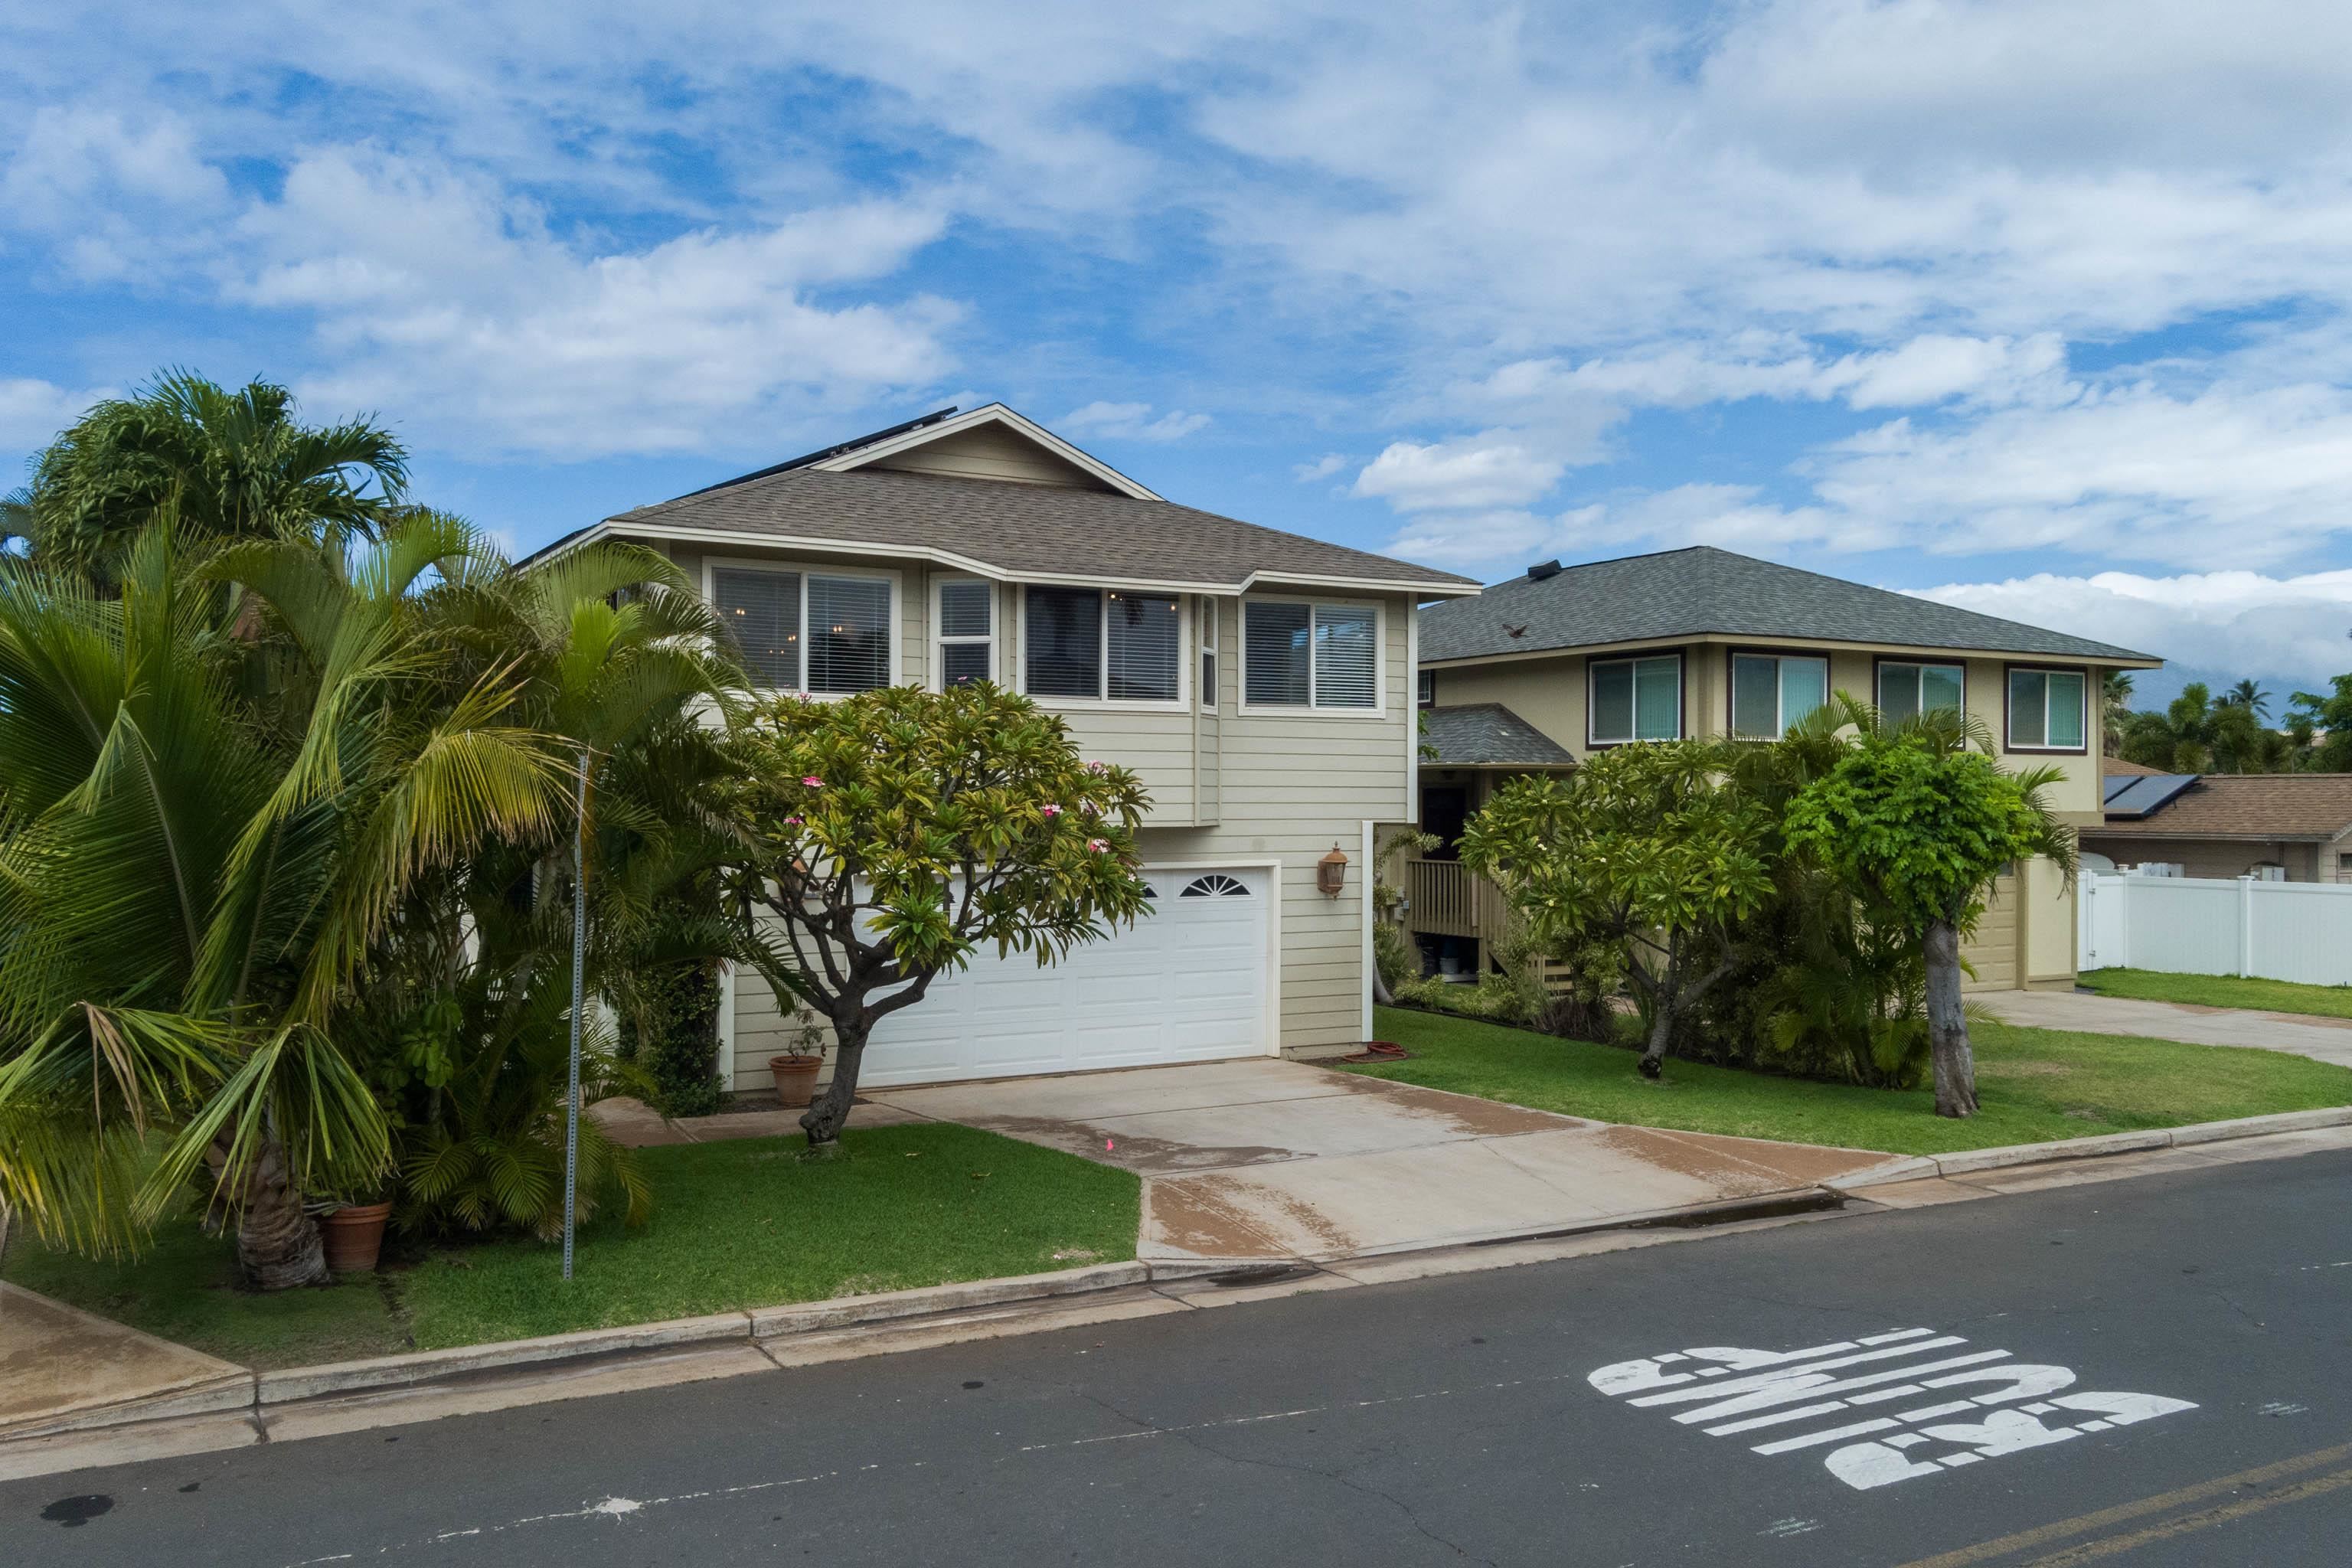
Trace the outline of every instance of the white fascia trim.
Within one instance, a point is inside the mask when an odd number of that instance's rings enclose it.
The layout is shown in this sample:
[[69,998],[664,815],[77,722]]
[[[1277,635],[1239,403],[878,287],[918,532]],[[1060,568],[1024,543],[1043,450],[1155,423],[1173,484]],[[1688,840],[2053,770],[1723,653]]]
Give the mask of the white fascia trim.
[[815,471],[847,472],[891,456],[985,425],[1003,425],[1133,499],[1161,501],[1161,497],[1002,404],[991,404],[960,416],[809,467]]
[[1322,588],[1356,593],[1475,594],[1475,587],[1458,590],[1428,584],[1351,578],[1255,573],[1241,583],[1166,578],[1118,578],[1092,574],[1015,572],[934,546],[889,544],[834,538],[690,528],[607,520],[535,558],[546,561],[603,539],[653,539],[724,547],[815,551],[919,561],[999,582],[1236,596],[1261,584],[1280,587]]
[[1287,586],[1341,589],[1358,592],[1382,592],[1415,595],[1422,598],[1470,597],[1483,594],[1483,588],[1475,584],[1443,584],[1409,580],[1334,576],[1276,572],[1253,573],[1242,584],[1238,591],[1246,593],[1261,585],[1276,589]]

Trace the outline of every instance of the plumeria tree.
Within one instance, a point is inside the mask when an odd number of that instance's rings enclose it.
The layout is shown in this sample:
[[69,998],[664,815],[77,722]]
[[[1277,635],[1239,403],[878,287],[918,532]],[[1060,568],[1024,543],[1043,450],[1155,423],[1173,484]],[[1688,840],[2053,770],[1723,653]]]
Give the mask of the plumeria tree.
[[1703,997],[1735,969],[1739,926],[1771,893],[1771,816],[1733,777],[1733,754],[1716,743],[1688,741],[1632,745],[1596,752],[1572,774],[1524,777],[1507,785],[1468,824],[1461,842],[1462,860],[1497,880],[1539,947],[1557,953],[1598,942],[1622,951],[1627,979],[1644,1005],[1650,1034],[1638,1068],[1656,1079],[1677,1028]]
[[1811,851],[1859,890],[1879,917],[1919,934],[1926,961],[1926,999],[1937,1115],[1967,1118],[1978,1110],[1972,1058],[1961,994],[1960,942],[1979,919],[1993,880],[2014,863],[2038,857],[2050,858],[2071,879],[2075,864],[2073,832],[2056,821],[2042,792],[2065,775],[2054,766],[2008,773],[1991,760],[1992,736],[1982,723],[1946,714],[1921,716],[1902,725],[1884,726],[1874,710],[1842,696],[1840,702],[1857,731],[1852,748],[1829,773],[1808,785],[1789,806],[1787,833],[1791,846]]
[[852,1107],[867,1041],[882,1018],[920,1003],[936,975],[961,968],[984,947],[1052,964],[1076,944],[1106,936],[1148,911],[1133,837],[1148,797],[1129,770],[1080,758],[1060,720],[984,681],[935,693],[898,686],[830,700],[802,694],[776,696],[753,712],[740,740],[741,770],[729,805],[740,847],[728,881],[757,966],[786,1014],[803,1003],[830,1021],[836,1047],[833,1079],[801,1121],[813,1151],[832,1152]]

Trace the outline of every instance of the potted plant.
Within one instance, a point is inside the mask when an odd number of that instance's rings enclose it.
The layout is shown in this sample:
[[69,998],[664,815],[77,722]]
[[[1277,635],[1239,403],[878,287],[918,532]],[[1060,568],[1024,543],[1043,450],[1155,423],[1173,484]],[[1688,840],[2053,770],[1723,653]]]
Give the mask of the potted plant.
[[383,1240],[393,1205],[388,1200],[362,1203],[344,1203],[321,1214],[319,1221],[328,1268],[335,1273],[371,1272],[377,1268]]
[[769,1063],[781,1103],[785,1108],[804,1108],[813,1102],[828,1038],[816,1016],[805,1006],[795,1006],[793,1020],[794,1049],[772,1057]]

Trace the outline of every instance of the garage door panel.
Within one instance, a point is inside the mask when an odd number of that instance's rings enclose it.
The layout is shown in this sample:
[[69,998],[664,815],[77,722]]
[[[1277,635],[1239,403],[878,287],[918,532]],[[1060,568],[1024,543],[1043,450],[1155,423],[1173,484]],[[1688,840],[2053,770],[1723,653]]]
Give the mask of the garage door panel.
[[[964,971],[935,979],[923,1002],[877,1025],[863,1079],[874,1086],[1263,1055],[1267,1043],[1269,877],[1264,869],[1154,872],[1145,872],[1156,893],[1150,914],[1118,936],[1075,947],[1055,965],[1042,969],[1027,955],[977,954]],[[1237,895],[1184,898],[1181,889],[1205,876],[1245,889]]]

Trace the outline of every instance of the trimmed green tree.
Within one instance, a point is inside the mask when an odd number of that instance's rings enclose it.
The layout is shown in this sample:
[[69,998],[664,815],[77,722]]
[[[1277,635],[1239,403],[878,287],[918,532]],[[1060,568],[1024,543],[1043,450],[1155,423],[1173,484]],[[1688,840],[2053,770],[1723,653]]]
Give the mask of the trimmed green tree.
[[1926,963],[1926,999],[1937,1115],[1960,1118],[1978,1110],[1971,1051],[1961,997],[1960,942],[1980,916],[1993,881],[2013,864],[2038,857],[2049,858],[2071,879],[2075,863],[2072,833],[2056,821],[2042,792],[2065,776],[2056,766],[2008,773],[1992,761],[1990,737],[1979,722],[1923,721],[1885,729],[1857,706],[1864,721],[1852,751],[1790,803],[1787,818],[1790,845],[1808,848],[1853,885],[1881,915],[1919,933]]
[[937,693],[895,686],[828,701],[803,694],[774,697],[755,710],[740,740],[742,771],[729,806],[740,847],[727,879],[750,956],[787,1015],[800,1000],[831,1023],[835,1052],[832,1082],[802,1119],[812,1150],[831,1152],[849,1114],[871,1031],[886,1016],[920,1003],[938,974],[961,968],[983,946],[1052,964],[1076,944],[1106,936],[1146,912],[1148,890],[1138,874],[1134,834],[1149,799],[1128,769],[1081,759],[1061,720],[992,685],[980,681]]
[[1771,815],[1729,777],[1730,753],[1718,744],[1689,741],[1631,745],[1597,752],[1570,775],[1525,777],[1507,785],[1466,826],[1459,847],[1463,861],[1497,882],[1541,950],[1562,953],[1599,940],[1624,952],[1626,975],[1648,1013],[1648,1041],[1638,1064],[1643,1075],[1656,1079],[1677,1030],[1699,1000],[1736,967],[1738,927],[1770,894]]

